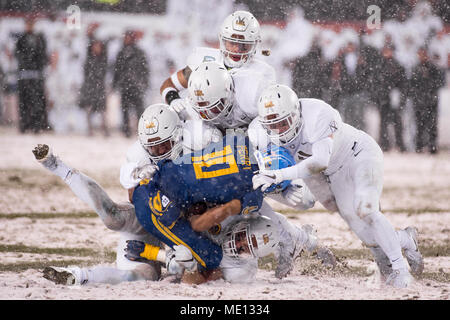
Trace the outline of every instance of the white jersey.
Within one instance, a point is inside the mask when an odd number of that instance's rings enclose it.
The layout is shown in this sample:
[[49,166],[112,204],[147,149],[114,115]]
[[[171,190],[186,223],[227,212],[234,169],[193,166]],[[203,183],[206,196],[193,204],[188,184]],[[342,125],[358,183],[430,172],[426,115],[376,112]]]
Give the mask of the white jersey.
[[[258,115],[257,102],[263,90],[268,86],[276,83],[275,70],[268,64],[254,57],[250,62],[245,64],[241,67],[231,69],[230,71],[234,84],[235,89],[233,107],[231,111],[227,116],[216,121],[210,121],[224,132],[226,129],[247,128],[251,121]],[[203,47],[196,47],[188,59],[188,65],[193,71],[201,62],[214,61],[224,64],[222,55],[219,49]],[[188,115],[192,116],[195,111],[190,110]],[[197,113],[195,118],[199,117]]]
[[[183,139],[182,144],[184,153],[188,153],[205,148],[208,144],[218,142],[222,139],[222,134],[218,129],[200,120],[185,120],[183,123]],[[142,146],[139,140],[138,140],[132,144],[128,150],[126,156],[126,163],[123,164],[120,169],[120,183],[124,188],[129,189],[136,187],[139,184],[140,180],[133,177],[133,173],[136,169],[148,164],[152,164],[153,162],[150,158],[148,153]]]
[[[282,146],[287,149],[294,158],[297,163],[311,156],[312,154],[312,145],[316,142],[331,136],[333,137],[333,148],[328,167],[324,172],[327,176],[338,170],[349,156],[352,156],[360,149],[362,140],[367,134],[343,122],[338,111],[323,101],[318,99],[299,99],[302,109],[303,127],[297,137],[291,142]],[[265,131],[256,118],[252,123],[249,130],[250,141],[262,151],[266,149],[269,141],[260,135]]]

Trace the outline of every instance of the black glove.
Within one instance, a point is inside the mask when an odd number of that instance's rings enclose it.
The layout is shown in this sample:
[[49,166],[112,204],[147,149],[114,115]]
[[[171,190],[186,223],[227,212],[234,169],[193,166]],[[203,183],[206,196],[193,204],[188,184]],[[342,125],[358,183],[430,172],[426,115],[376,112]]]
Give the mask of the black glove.
[[130,260],[133,261],[143,262],[147,262],[150,260],[140,255],[144,252],[146,245],[144,242],[136,240],[127,240],[126,243],[127,243],[127,247],[125,249],[126,252],[125,257]]

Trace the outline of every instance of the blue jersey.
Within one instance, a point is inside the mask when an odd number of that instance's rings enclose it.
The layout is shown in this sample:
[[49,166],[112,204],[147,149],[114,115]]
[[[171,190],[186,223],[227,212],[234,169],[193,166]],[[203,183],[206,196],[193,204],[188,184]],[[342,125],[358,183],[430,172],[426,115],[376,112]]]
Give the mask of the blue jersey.
[[158,238],[170,246],[174,244],[182,244],[187,246],[200,263],[208,268],[217,261],[210,262],[210,251],[216,252],[220,249],[220,257],[222,256],[220,247],[214,244],[205,236],[192,230],[188,222],[182,217],[182,213],[197,202],[206,202],[213,205],[223,204],[234,199],[241,200],[243,214],[259,210],[263,200],[263,193],[259,190],[253,190],[252,177],[259,167],[250,151],[249,139],[245,136],[226,136],[221,143],[212,144],[200,151],[185,155],[175,161],[165,160],[158,163],[159,169],[150,182],[142,184],[136,188],[133,194],[133,200],[136,210],[136,215],[139,221],[147,231],[155,235],[159,234]]

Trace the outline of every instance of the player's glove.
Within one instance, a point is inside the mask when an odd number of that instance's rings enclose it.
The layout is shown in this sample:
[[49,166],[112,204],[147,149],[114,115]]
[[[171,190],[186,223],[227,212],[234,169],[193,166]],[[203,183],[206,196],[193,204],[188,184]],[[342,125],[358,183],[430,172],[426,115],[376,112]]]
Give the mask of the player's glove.
[[146,262],[150,261],[146,256],[146,250],[145,250],[148,245],[141,241],[135,240],[127,240],[127,246],[125,249],[126,252],[125,257],[131,261]]
[[280,170],[261,170],[258,174],[254,175],[252,179],[253,185],[253,189],[257,190],[257,188],[261,187],[261,191],[263,192],[273,184],[277,184],[281,183],[284,179],[282,174]]
[[291,182],[291,183],[288,188],[282,192],[282,194],[286,201],[293,206],[295,206],[303,202],[305,188],[300,183],[296,182]]
[[186,117],[184,117],[187,111],[186,110],[186,109],[189,105],[187,101],[184,99],[178,98],[180,99],[176,99],[172,100],[169,106],[170,108],[171,109],[177,113],[180,117],[184,119]]
[[174,274],[181,275],[184,270],[190,271],[194,271],[197,266],[197,262],[193,257],[191,252],[185,246],[181,245],[175,245],[172,250],[166,250],[166,266],[167,270],[170,274]]
[[151,179],[157,170],[158,168],[156,165],[152,164],[147,164],[143,166],[135,168],[132,172],[132,178],[137,180],[137,179],[141,180],[146,179]]

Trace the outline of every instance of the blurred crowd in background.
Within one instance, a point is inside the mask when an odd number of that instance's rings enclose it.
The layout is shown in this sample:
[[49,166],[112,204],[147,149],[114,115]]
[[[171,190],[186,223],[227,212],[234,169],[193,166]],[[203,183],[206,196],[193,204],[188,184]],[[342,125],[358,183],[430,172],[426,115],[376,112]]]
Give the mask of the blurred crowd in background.
[[[225,17],[235,10],[249,10],[261,22],[262,50],[270,50],[270,56],[257,56],[275,68],[278,82],[291,86],[299,96],[322,99],[340,111],[344,121],[373,135],[383,150],[413,151],[435,153],[438,149],[439,110],[450,110],[450,99],[443,90],[449,91],[450,65],[449,5],[442,1],[349,1],[330,1],[188,0],[127,1],[115,0],[81,1],[0,1],[0,125],[16,126],[21,133],[49,131],[61,134],[72,133],[94,135],[98,131],[106,137],[117,128],[127,137],[134,136],[139,116],[148,104],[161,102],[159,89],[163,81],[174,72],[184,67],[189,54],[195,46],[219,47],[218,36],[219,28]],[[368,25],[368,7],[374,3],[380,9],[380,26]]]

